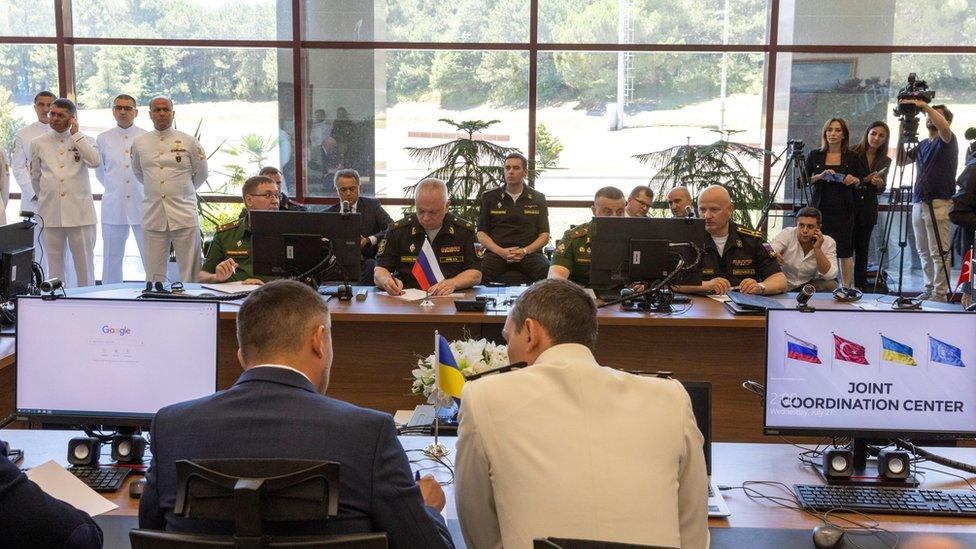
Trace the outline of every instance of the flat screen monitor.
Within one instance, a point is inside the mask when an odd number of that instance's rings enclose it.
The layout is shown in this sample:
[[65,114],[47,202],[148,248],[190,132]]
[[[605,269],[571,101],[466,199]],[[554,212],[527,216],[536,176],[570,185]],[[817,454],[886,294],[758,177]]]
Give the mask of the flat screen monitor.
[[251,231],[254,274],[262,276],[297,276],[315,267],[330,249],[336,258],[336,265],[324,273],[322,280],[343,281],[357,281],[360,276],[361,265],[360,228],[360,213],[350,213],[279,211],[255,211],[251,214]]
[[30,284],[32,275],[34,223],[26,221],[0,226],[0,301],[26,293]]
[[[679,258],[690,264],[695,260],[696,252],[690,244],[703,248],[705,233],[705,220],[689,218],[668,219],[658,218],[594,217],[590,225],[591,249],[590,283],[596,285],[617,285],[635,282],[644,282],[664,279],[676,268]],[[702,281],[702,271],[700,262],[696,267],[680,274],[671,282],[676,284],[699,285]]]
[[766,372],[764,428],[766,434],[783,434],[875,438],[976,438],[976,315],[963,312],[836,310],[821,310],[811,313],[782,309],[769,309],[767,314]]
[[18,298],[16,341],[17,370],[16,407],[18,417],[31,421],[56,424],[148,427],[155,414],[161,407],[215,393],[217,385],[218,303],[203,301],[172,301],[63,298],[51,300],[34,297]]

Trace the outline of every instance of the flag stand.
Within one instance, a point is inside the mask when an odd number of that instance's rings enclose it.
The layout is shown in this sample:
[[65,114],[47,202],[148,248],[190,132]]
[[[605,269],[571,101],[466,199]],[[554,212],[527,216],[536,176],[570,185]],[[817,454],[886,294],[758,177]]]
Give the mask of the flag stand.
[[[450,449],[439,442],[439,415],[437,412],[437,407],[435,404],[434,433],[434,442],[424,448],[423,453],[427,457],[435,459],[440,459],[450,454]],[[435,390],[440,392],[439,383],[439,372],[440,368],[439,359],[439,332],[435,330],[434,339],[434,354]],[[429,297],[424,301],[429,303]]]

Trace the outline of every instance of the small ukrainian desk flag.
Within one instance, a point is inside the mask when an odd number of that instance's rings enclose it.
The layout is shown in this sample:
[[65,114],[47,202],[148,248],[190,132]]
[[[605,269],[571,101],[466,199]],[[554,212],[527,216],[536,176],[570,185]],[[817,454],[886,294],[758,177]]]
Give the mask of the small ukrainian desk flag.
[[442,336],[435,332],[436,346],[436,353],[437,367],[436,371],[437,383],[437,388],[445,394],[450,396],[456,399],[460,399],[465,379],[458,366],[455,358],[447,340]]

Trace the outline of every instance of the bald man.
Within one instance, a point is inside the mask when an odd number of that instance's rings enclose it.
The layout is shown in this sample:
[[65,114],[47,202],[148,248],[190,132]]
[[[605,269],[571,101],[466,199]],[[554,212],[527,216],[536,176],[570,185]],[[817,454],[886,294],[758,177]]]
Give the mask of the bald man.
[[787,280],[774,257],[764,248],[765,240],[759,232],[741,227],[731,221],[734,208],[727,190],[719,185],[712,185],[702,191],[698,199],[698,208],[701,216],[706,222],[706,236],[702,259],[703,284],[699,286],[677,286],[675,291],[687,293],[709,293],[723,295],[734,289],[747,294],[767,295],[783,293],[787,287]]
[[683,186],[678,186],[671,189],[666,196],[669,207],[674,217],[687,217],[686,208],[693,207],[693,199],[688,189]]

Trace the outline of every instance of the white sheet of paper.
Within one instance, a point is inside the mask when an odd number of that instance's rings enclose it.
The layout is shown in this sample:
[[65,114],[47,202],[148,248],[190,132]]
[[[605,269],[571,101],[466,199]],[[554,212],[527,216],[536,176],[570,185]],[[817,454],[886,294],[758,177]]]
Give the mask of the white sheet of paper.
[[[405,301],[420,301],[427,297],[426,291],[414,288],[409,289],[405,289],[403,294],[398,296],[390,296]],[[432,298],[459,298],[465,295],[461,293],[452,293],[452,294],[440,296],[429,296]]]
[[259,285],[251,284],[242,284],[244,283],[239,281],[237,282],[230,282],[206,284],[201,284],[202,288],[213,290],[224,293],[230,294],[253,291],[259,287]]
[[724,294],[720,295],[712,294],[707,294],[708,297],[719,302],[723,303],[731,300],[731,298],[727,297],[729,296]]
[[52,459],[26,472],[27,477],[38,485],[44,492],[53,497],[68,503],[80,510],[94,516],[116,509],[118,506],[100,495]]

